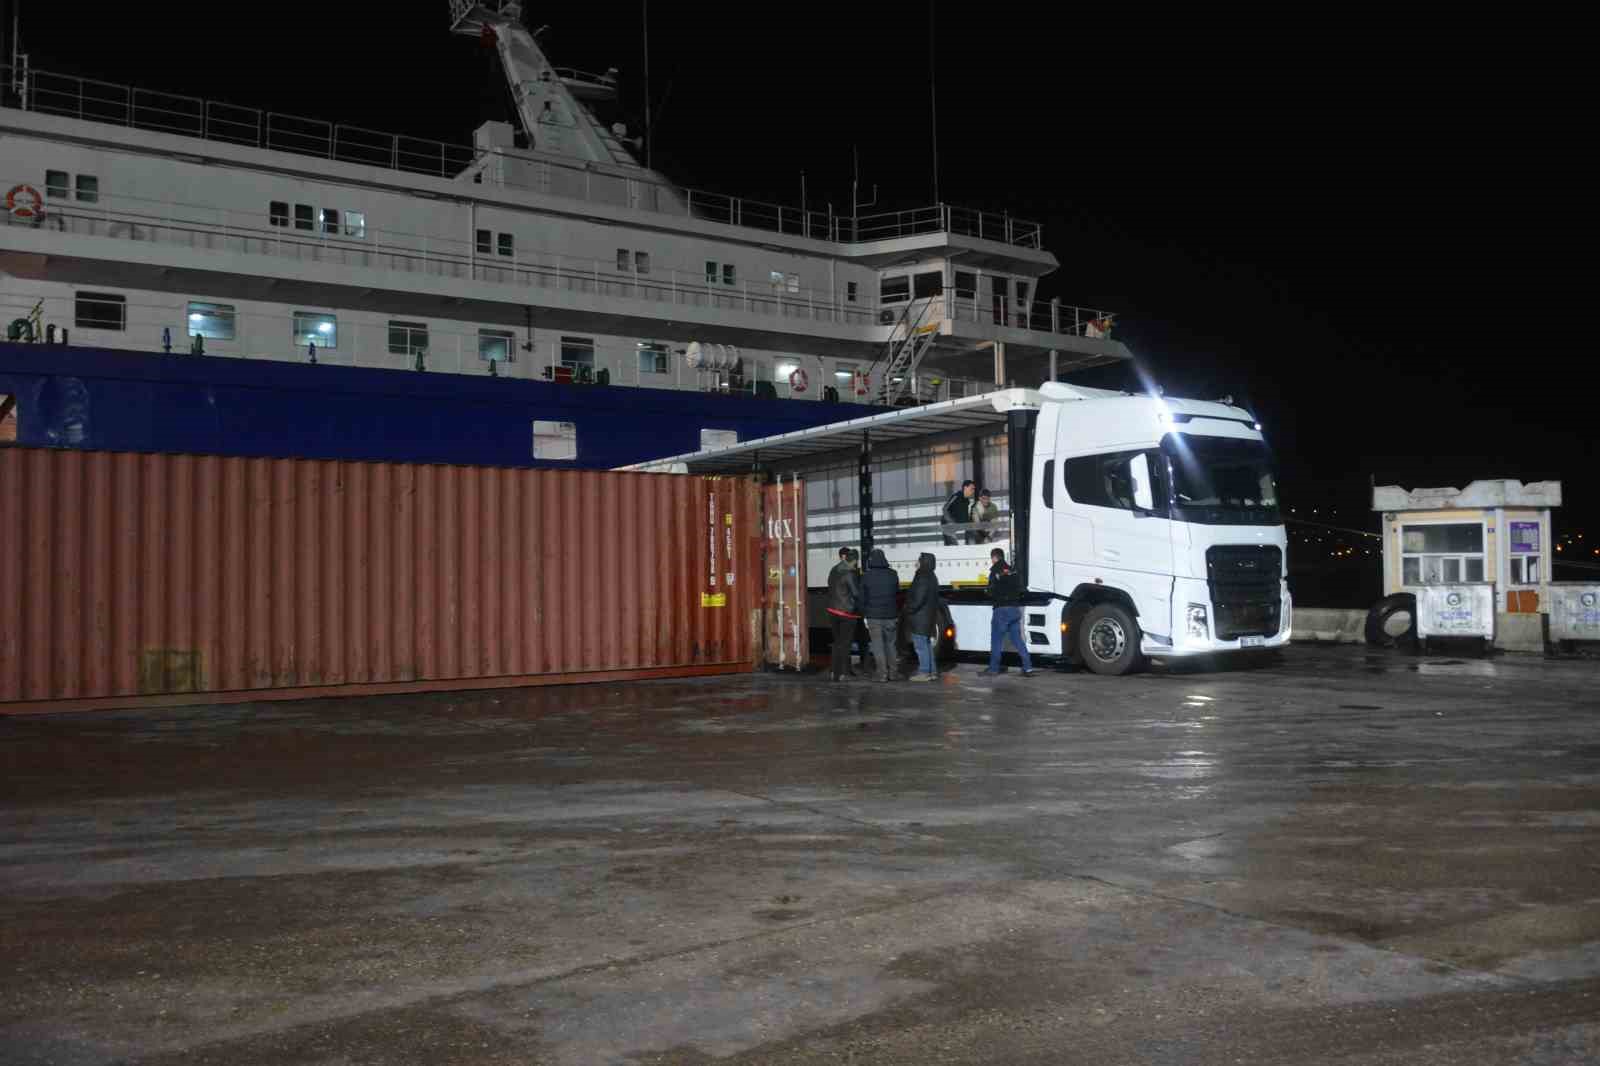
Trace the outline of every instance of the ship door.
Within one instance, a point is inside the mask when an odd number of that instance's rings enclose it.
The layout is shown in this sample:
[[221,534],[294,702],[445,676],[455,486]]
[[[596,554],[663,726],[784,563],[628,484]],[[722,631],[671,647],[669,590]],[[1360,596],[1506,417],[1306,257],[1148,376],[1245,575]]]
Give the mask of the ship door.
[[989,275],[988,279],[991,286],[993,317],[994,324],[1003,325],[1007,324],[1010,298],[1010,279],[1005,277]]

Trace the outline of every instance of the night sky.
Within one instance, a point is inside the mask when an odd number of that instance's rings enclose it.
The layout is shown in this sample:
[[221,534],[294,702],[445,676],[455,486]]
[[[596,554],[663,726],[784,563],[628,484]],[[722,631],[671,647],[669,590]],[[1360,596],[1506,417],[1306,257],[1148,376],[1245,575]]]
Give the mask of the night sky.
[[[866,185],[879,184],[881,209],[933,202],[929,70],[937,66],[940,197],[1038,220],[1062,266],[1039,295],[1119,312],[1120,333],[1151,377],[1175,395],[1232,396],[1255,409],[1279,454],[1288,501],[1338,507],[1342,521],[1370,527],[1368,478],[1416,487],[1500,476],[1563,479],[1568,502],[1557,528],[1599,527],[1587,306],[1593,268],[1578,249],[1595,213],[1574,196],[1593,119],[1580,109],[1574,26],[1483,22],[1446,7],[1430,23],[1336,7],[1173,18],[1169,12],[966,4],[940,7],[931,54],[927,4],[658,4],[650,5],[650,71],[657,168],[687,186],[797,205],[804,169],[813,209],[848,210],[852,144]],[[475,42],[446,34],[446,4],[128,5],[85,13],[68,5],[25,4],[22,35],[37,67],[455,141],[509,106],[498,70]],[[642,21],[637,3],[535,7],[527,17],[557,64],[622,71],[626,107],[644,114]]]

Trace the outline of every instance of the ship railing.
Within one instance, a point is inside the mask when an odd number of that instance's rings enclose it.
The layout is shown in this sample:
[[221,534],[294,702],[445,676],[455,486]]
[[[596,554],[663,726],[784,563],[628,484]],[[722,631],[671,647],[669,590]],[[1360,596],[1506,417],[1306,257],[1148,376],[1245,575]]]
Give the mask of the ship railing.
[[[455,180],[496,154],[467,145],[428,139],[28,68],[20,95],[11,93],[10,66],[1,66],[5,88],[4,105],[37,112]],[[541,178],[534,184],[500,181],[498,187],[567,197],[664,214],[676,214],[727,225],[839,243],[859,243],[926,234],[948,233],[1041,250],[1043,230],[1039,223],[946,204],[859,216],[791,207],[657,182],[646,177],[600,170],[593,166],[535,157],[533,169]]]
[[[253,305],[148,293],[36,291],[20,283],[0,295],[0,319],[28,318],[38,306],[42,341],[46,325],[58,341],[64,328],[72,345],[219,358],[307,362],[314,342],[318,364],[486,376],[494,361],[496,376],[598,385],[603,369],[610,385],[698,391],[752,397],[820,399],[824,385],[816,380],[829,368],[812,356],[744,361],[749,374],[735,383],[727,372],[698,371],[687,364],[683,345],[647,346],[629,339],[599,336],[580,358],[567,349],[559,332],[540,328],[530,336],[525,327],[446,324],[425,313],[391,315],[376,311],[268,310]],[[975,381],[946,380],[939,399],[990,391],[994,386]],[[871,398],[856,395],[845,379],[837,379],[838,402],[867,404]],[[810,378],[797,390],[792,370],[804,367]]]
[[957,290],[943,295],[945,316],[956,322],[970,322],[1038,332],[1097,339],[1111,339],[1117,315],[1111,311],[1063,303],[1058,299],[1029,301],[1019,306],[1015,300]]

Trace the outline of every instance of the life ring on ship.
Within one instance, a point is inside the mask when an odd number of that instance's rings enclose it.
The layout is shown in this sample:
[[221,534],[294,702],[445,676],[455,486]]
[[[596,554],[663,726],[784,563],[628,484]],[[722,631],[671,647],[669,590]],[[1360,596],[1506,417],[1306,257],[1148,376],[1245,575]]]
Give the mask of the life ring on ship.
[[10,189],[6,196],[6,211],[16,218],[27,221],[36,221],[44,215],[44,199],[36,189],[26,184],[19,184]]
[[796,393],[803,393],[807,390],[809,382],[807,372],[802,368],[796,368],[789,376],[789,384],[792,391]]

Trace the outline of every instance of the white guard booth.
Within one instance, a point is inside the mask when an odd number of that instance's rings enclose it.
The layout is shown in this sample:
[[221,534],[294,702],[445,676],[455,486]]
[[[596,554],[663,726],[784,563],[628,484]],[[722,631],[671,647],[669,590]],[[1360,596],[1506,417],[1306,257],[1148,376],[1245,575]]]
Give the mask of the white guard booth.
[[[1460,489],[1451,487],[1406,489],[1398,485],[1373,487],[1373,509],[1382,513],[1384,596],[1410,592],[1417,597],[1418,638],[1427,639],[1426,626],[1467,626],[1463,613],[1471,606],[1471,632],[1435,631],[1433,635],[1485,636],[1504,649],[1534,651],[1544,650],[1544,612],[1548,611],[1552,587],[1549,578],[1552,542],[1551,510],[1562,503],[1560,481],[1525,483],[1514,480],[1477,480]],[[1486,633],[1477,615],[1482,596],[1492,604]],[[1454,591],[1459,602],[1447,602]]]

